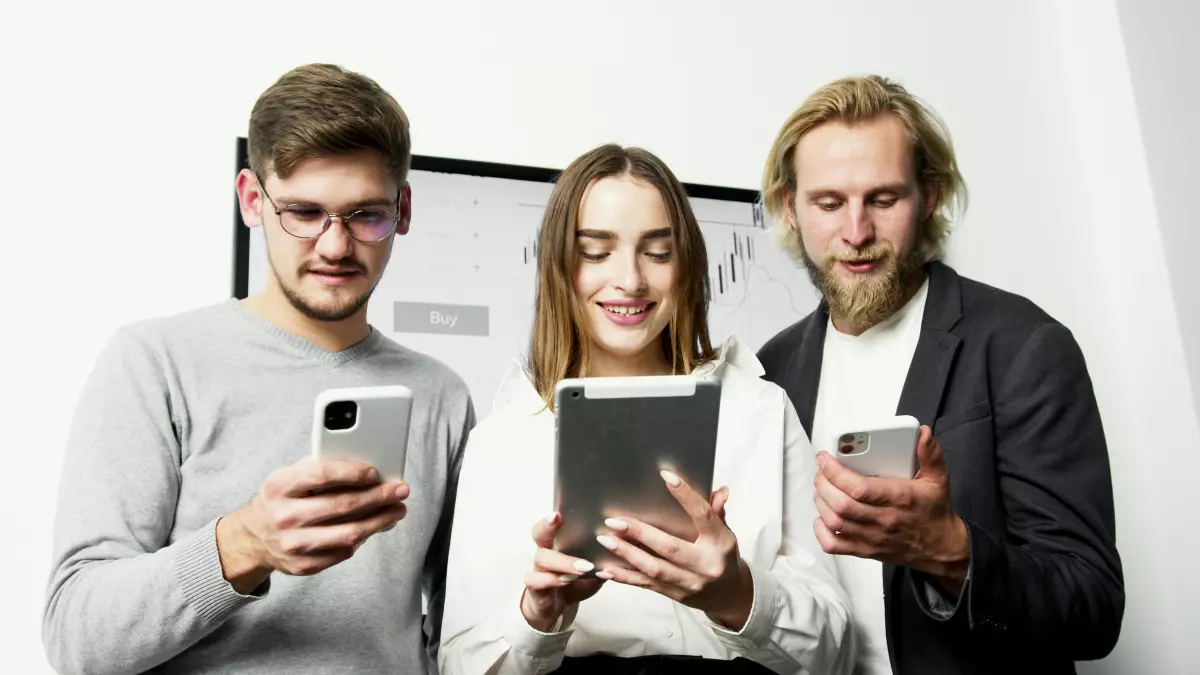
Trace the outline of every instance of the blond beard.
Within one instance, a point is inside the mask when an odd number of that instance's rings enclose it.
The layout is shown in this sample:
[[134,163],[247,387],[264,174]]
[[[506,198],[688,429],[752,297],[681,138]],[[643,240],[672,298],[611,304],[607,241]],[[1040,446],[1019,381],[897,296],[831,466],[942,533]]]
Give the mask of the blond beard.
[[[831,316],[836,323],[845,324],[850,330],[861,332],[881,322],[894,313],[906,302],[923,278],[923,265],[912,253],[900,262],[891,244],[876,243],[861,249],[823,256],[820,267],[803,251],[802,260],[813,283],[826,299]],[[875,270],[856,281],[847,283],[836,274],[834,268],[843,262],[871,259],[881,260]]]

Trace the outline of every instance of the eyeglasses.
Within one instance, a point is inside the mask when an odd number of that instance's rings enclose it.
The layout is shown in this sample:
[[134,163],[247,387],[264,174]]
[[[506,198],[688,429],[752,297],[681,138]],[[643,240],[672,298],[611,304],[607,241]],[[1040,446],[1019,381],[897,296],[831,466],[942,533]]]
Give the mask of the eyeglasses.
[[[382,208],[370,208],[357,210],[347,215],[332,214],[317,206],[306,204],[286,204],[281,207],[276,204],[259,181],[259,187],[270,203],[284,230],[292,236],[302,239],[310,239],[322,235],[330,226],[333,218],[340,218],[352,238],[365,243],[379,242],[392,234],[396,227],[398,216],[396,212]],[[402,191],[397,195],[396,208],[398,212]]]

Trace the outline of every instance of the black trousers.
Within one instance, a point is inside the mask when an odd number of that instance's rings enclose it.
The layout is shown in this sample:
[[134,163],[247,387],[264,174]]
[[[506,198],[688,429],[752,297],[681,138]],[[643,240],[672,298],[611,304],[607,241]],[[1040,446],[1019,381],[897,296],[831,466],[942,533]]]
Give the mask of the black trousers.
[[771,675],[772,671],[752,661],[742,658],[731,660],[719,660],[688,656],[650,656],[627,658],[598,654],[582,657],[565,657],[560,668],[553,672],[557,675],[762,675]]

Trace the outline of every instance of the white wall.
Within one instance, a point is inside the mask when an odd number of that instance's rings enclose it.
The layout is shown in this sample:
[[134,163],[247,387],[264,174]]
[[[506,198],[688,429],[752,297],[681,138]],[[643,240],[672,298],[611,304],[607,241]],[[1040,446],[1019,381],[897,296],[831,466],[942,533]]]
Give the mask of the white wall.
[[1114,656],[1084,669],[1093,673],[1146,672],[1150,658],[1163,664],[1161,672],[1184,672],[1183,636],[1193,633],[1196,592],[1171,581],[1187,579],[1197,542],[1181,539],[1178,515],[1192,511],[1184,481],[1195,475],[1200,432],[1183,364],[1183,352],[1159,227],[1114,2],[1024,0],[1004,3],[914,2],[801,3],[641,2],[336,3],[228,2],[189,5],[188,14],[168,15],[164,5],[117,3],[6,3],[0,14],[0,133],[4,134],[0,187],[7,223],[2,377],[6,488],[0,492],[6,530],[0,566],[5,601],[0,626],[5,672],[48,673],[40,646],[40,613],[47,568],[53,502],[70,408],[101,344],[119,323],[217,301],[230,293],[233,144],[258,93],[284,71],[303,62],[331,61],[365,71],[393,91],[412,117],[417,153],[560,167],[591,145],[608,140],[645,145],[662,155],[685,181],[756,187],[766,149],[780,122],[811,88],[845,73],[875,71],[898,76],[942,111],[952,127],[972,193],[970,217],[954,239],[951,261],[964,273],[1030,296],[1073,329],[1088,356],[1108,432],[1116,483],[1119,545],[1125,560],[1129,598],[1124,633]]
[[1200,25],[1200,4],[1192,0],[1118,0],[1117,4],[1154,195],[1156,207],[1188,363],[1192,390],[1200,414],[1200,265],[1195,265],[1195,254],[1200,248],[1200,230],[1195,202],[1196,185],[1200,185],[1200,123],[1196,115],[1200,107],[1200,43],[1193,34]]

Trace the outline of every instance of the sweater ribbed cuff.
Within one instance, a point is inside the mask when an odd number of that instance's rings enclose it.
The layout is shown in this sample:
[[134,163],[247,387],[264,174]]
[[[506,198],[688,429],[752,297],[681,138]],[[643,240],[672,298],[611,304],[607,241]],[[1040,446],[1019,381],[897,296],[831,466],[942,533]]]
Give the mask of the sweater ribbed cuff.
[[174,561],[174,571],[176,579],[187,601],[201,618],[208,622],[219,624],[238,608],[266,596],[266,583],[256,595],[245,595],[238,593],[224,577],[216,542],[216,524],[219,519],[215,519],[204,527],[177,543],[179,549]]

